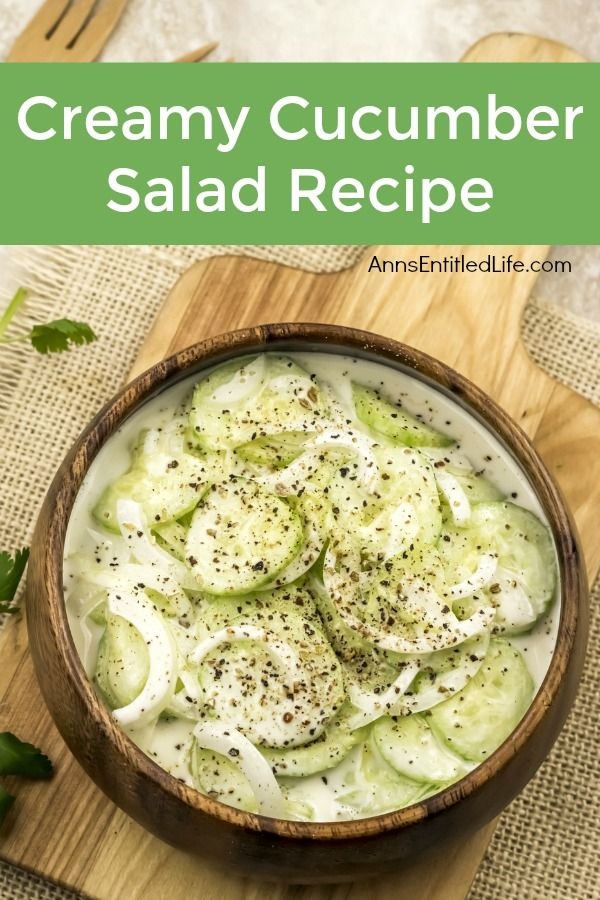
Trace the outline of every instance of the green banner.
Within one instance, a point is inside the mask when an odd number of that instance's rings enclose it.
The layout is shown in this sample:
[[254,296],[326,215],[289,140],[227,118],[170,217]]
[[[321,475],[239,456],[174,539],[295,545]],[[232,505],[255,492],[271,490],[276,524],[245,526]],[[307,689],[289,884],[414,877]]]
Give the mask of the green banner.
[[465,244],[600,243],[598,157],[600,138],[600,64],[367,64],[230,64],[215,65],[119,64],[86,65],[8,64],[0,65],[0,133],[4,174],[0,243],[240,243],[312,243]]

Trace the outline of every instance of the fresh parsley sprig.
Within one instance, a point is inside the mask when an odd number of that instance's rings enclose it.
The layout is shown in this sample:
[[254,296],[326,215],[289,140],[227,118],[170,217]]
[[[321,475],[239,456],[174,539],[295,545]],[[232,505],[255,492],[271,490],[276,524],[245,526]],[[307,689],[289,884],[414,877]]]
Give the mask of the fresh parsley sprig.
[[78,322],[64,318],[51,321],[47,323],[37,324],[27,331],[6,337],[6,333],[12,321],[23,305],[27,296],[25,289],[19,287],[0,319],[0,344],[8,344],[22,342],[29,342],[35,350],[42,354],[55,353],[61,353],[73,346],[88,344],[96,340],[96,336],[91,327],[85,323]]
[[[16,775],[32,779],[49,779],[53,773],[53,767],[48,757],[32,744],[22,741],[10,732],[2,732],[0,736],[0,775]],[[0,826],[16,798],[0,784]]]
[[53,773],[52,763],[40,750],[31,744],[22,741],[10,732],[2,732],[0,736],[0,775],[17,775],[29,778],[38,779],[50,778]]
[[18,608],[12,603],[29,557],[29,548],[26,547],[19,550],[15,551],[14,555],[6,551],[0,551],[0,614],[11,614],[17,612]]

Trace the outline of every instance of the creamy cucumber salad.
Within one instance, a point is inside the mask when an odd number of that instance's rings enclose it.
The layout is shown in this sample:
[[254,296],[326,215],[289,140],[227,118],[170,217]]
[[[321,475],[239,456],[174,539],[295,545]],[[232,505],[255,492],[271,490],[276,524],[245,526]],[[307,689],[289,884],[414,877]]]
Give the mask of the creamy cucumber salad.
[[93,462],[69,522],[64,573],[68,612],[76,644],[87,671],[118,724],[162,767],[207,795],[244,810],[295,820],[333,821],[372,816],[419,802],[469,773],[505,740],[525,713],[548,667],[555,635],[556,561],[554,546],[533,492],[513,461],[486,429],[445,396],[419,381],[383,365],[333,354],[272,352],[235,359],[162,393],[126,422]]

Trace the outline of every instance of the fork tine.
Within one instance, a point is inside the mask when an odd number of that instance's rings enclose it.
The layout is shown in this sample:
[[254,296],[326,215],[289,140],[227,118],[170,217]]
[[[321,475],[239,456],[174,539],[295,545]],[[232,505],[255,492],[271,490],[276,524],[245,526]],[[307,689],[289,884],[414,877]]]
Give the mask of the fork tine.
[[34,29],[39,33],[45,34],[53,28],[60,20],[71,3],[71,0],[46,0],[27,25],[27,30]]
[[87,21],[96,3],[96,0],[75,0],[61,20],[52,37],[61,42],[66,48],[77,37]]
[[97,58],[121,17],[129,0],[106,0],[98,12],[90,17],[87,21],[77,39],[73,49],[77,58],[83,61],[91,61]]
[[70,5],[71,0],[47,0],[34,15],[24,29],[19,35],[8,56],[8,60],[20,58],[22,48],[27,47],[34,38],[44,40],[47,34],[60,20]]
[[190,63],[197,62],[203,59],[219,46],[218,42],[210,42],[205,44],[193,51],[189,52],[173,61],[177,63]]

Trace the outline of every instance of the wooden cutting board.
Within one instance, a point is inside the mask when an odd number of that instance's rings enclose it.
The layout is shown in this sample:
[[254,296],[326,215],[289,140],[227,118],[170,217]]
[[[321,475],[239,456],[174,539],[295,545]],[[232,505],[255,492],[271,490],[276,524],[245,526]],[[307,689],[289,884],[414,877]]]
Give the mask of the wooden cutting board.
[[[536,274],[403,275],[368,271],[371,258],[407,260],[425,253],[438,258],[463,252],[473,259],[511,254],[527,263],[546,258],[547,247],[372,247],[354,268],[341,273],[320,275],[241,257],[214,258],[196,264],[180,280],[168,298],[134,366],[134,375],[160,358],[195,341],[229,329],[268,321],[295,320],[332,322],[373,330],[406,342],[435,355],[476,382],[508,410],[532,438],[563,489],[582,536],[590,579],[600,568],[600,540],[594,520],[600,499],[600,411],[540,371],[526,354],[519,337],[519,320],[535,281]],[[464,900],[492,832],[493,823],[466,842],[459,842],[415,863],[399,875],[353,885],[301,888],[260,884],[213,873],[201,862],[158,841],[121,812],[91,783],[68,752],[45,710],[32,668],[23,621],[14,620],[0,636],[0,730],[8,728],[43,747],[56,764],[56,777],[49,783],[18,784],[18,801],[2,833],[2,857],[102,900],[172,900],[192,894],[205,900],[287,900],[304,897],[316,900]],[[580,58],[564,47],[540,39],[516,35],[496,35],[479,42],[467,56],[468,60],[576,61]]]

